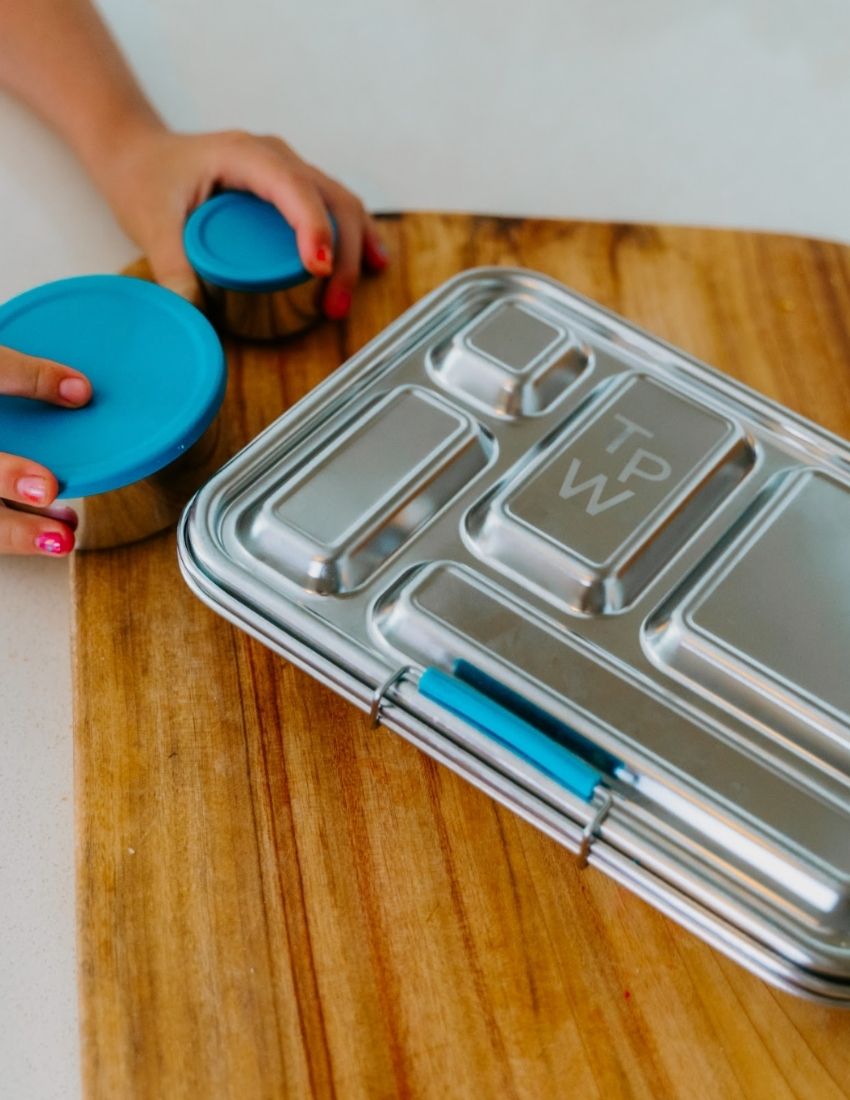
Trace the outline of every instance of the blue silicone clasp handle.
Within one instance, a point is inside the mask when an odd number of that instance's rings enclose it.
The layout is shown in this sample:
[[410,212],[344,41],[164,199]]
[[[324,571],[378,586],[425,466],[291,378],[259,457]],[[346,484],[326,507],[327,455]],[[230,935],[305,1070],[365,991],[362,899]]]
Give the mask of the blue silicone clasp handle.
[[535,727],[473,687],[435,668],[426,668],[419,681],[419,693],[460,717],[476,728],[512,749],[538,767],[580,798],[589,801],[602,778],[601,773]]

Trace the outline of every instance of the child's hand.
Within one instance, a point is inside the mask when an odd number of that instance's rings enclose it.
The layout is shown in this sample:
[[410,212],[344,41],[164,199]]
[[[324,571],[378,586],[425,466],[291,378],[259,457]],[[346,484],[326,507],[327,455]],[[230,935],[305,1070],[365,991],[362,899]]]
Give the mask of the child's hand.
[[[56,477],[43,466],[26,458],[0,453],[0,553],[65,555],[73,548],[77,517],[72,508],[53,504],[58,490]],[[89,381],[79,372],[48,360],[30,357],[5,347],[0,347],[0,393],[45,401],[68,408],[83,406],[90,400],[92,390]]]
[[[197,135],[177,135],[160,126],[143,126],[117,156],[113,147],[106,163],[98,165],[94,173],[124,229],[148,256],[156,280],[188,298],[197,300],[198,287],[182,246],[182,230],[188,214],[211,195],[216,187],[250,191],[275,205],[296,231],[299,252],[306,268],[316,276],[332,276],[324,296],[324,312],[333,319],[346,316],[362,265],[377,272],[388,262],[376,226],[357,197],[297,155],[279,138],[254,136],[240,131]],[[336,220],[337,236],[335,249],[328,210]]]
[[[182,249],[182,234],[186,217],[218,187],[251,191],[277,206],[296,231],[300,255],[307,270],[319,276],[332,276],[323,299],[325,312],[336,319],[346,315],[362,264],[378,271],[387,264],[377,228],[355,195],[304,161],[280,139],[233,132],[189,136],[175,134],[166,127],[144,95],[91,0],[26,0],[26,4],[0,2],[0,84],[47,119],[74,151],[107,198],[123,227],[148,256],[158,281],[191,298],[197,291],[193,275]],[[337,223],[337,243],[333,250],[328,209]]]

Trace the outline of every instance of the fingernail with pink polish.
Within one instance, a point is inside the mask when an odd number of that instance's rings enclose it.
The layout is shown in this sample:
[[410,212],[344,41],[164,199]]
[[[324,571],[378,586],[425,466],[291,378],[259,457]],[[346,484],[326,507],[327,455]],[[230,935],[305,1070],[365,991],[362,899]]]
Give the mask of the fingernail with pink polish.
[[44,532],[35,538],[35,546],[41,552],[46,554],[57,555],[67,553],[73,548],[74,540],[72,535],[67,535],[62,532]]
[[47,484],[44,478],[37,476],[26,476],[20,478],[16,483],[16,490],[19,496],[31,503],[38,505],[44,503],[47,497]]
[[59,384],[59,393],[64,401],[75,404],[80,404],[87,398],[89,391],[87,383],[83,380],[79,378],[65,378]]

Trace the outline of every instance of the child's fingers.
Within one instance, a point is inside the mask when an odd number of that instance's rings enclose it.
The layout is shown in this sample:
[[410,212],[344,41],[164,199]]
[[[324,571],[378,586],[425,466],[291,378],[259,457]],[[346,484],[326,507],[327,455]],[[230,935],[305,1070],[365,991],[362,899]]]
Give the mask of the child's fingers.
[[254,139],[245,142],[238,155],[223,163],[218,177],[225,186],[251,191],[277,207],[295,231],[300,256],[304,265],[312,274],[322,277],[330,275],[334,262],[333,232],[328,214],[318,189],[308,174],[308,169],[292,155],[284,143],[270,138],[260,140]]
[[372,218],[367,218],[364,232],[363,245],[363,253],[364,265],[370,270],[374,272],[382,271],[388,264],[389,258],[377,225]]
[[56,503],[40,511],[40,514],[51,519],[56,520],[70,528],[71,532],[75,532],[79,523],[79,518],[77,512],[72,508],[64,504]]
[[42,508],[52,504],[58,491],[58,484],[54,475],[45,467],[28,459],[0,452],[0,498],[26,505]]
[[[389,259],[378,224],[369,216],[360,200],[335,180],[314,169],[316,181],[325,202],[335,215],[338,224],[357,223],[361,238],[360,255],[363,267],[372,272],[382,271],[388,265]],[[353,280],[348,277],[352,290],[356,282],[356,273]],[[337,273],[341,270],[337,264]]]
[[332,319],[341,319],[347,316],[360,272],[363,246],[363,218],[362,209],[354,198],[345,191],[343,200],[337,199],[333,211],[337,224],[337,256],[333,274],[324,293],[323,306],[326,316]]
[[0,503],[0,554],[42,554],[52,556],[64,556],[74,548],[74,532],[68,525],[53,517],[15,511]]
[[[26,458],[0,452],[0,553],[64,555],[73,548],[76,517],[72,510],[64,506],[52,506],[58,490],[56,478],[46,467]],[[27,356],[3,346],[0,350],[0,392],[8,395],[37,399],[68,407],[75,407],[86,403],[91,398],[91,383],[79,372],[48,360]],[[16,505],[26,510],[18,511]]]
[[371,267],[374,259],[376,269],[387,264],[379,235],[359,199],[336,181],[315,170],[315,177],[324,201],[332,213],[337,225],[337,255],[333,275],[326,289],[323,304],[325,314],[332,319],[341,319],[348,314],[353,294],[364,262]]
[[0,554],[44,554],[59,557],[71,551],[74,545],[74,529],[77,523],[76,513],[66,505],[53,504],[58,487],[54,475],[42,465],[14,455],[0,454],[0,499],[0,527]]
[[67,407],[77,407],[85,404],[90,400],[92,392],[91,384],[82,373],[50,360],[26,355],[7,347],[0,347],[0,393],[39,400]]
[[57,502],[49,506],[42,508],[6,500],[2,502],[8,508],[16,511],[55,519],[68,526],[72,531],[76,531],[79,524],[79,518],[75,509],[61,502]]

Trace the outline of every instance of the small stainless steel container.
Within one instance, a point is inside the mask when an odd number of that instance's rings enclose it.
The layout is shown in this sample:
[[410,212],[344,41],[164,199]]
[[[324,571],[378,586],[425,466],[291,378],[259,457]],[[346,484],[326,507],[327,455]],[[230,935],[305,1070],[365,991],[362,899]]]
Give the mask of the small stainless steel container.
[[850,445],[538,274],[495,267],[466,272],[426,297],[262,434],[200,490],[181,521],[177,546],[185,578],[204,601],[571,849],[746,966],[782,988],[837,1005],[850,1005],[850,695],[845,663],[850,641],[847,533],[850,528]]
[[141,479],[119,488],[84,498],[63,499],[62,503],[74,507],[79,521],[75,533],[75,549],[80,550],[104,549],[134,543],[176,525],[182,511],[194,492],[200,488],[229,457],[220,424],[220,416],[216,417],[200,438],[178,457],[164,467]]
[[174,524],[188,498],[225,460],[217,414],[225,392],[226,366],[221,345],[209,321],[184,299],[154,284],[122,276],[104,275],[67,279],[31,290],[0,307],[0,342],[24,353],[59,361],[84,373],[92,383],[93,395],[88,406],[72,409],[11,397],[0,397],[0,438],[3,450],[37,461],[56,474],[60,487],[59,499],[78,511],[77,548],[98,549],[136,541]]
[[303,265],[299,255],[294,231],[275,207],[253,195],[242,192],[222,192],[198,207],[187,221],[184,233],[184,247],[201,285],[207,312],[217,326],[235,337],[266,341],[288,337],[310,326],[320,318],[323,289],[326,281],[310,274]]

